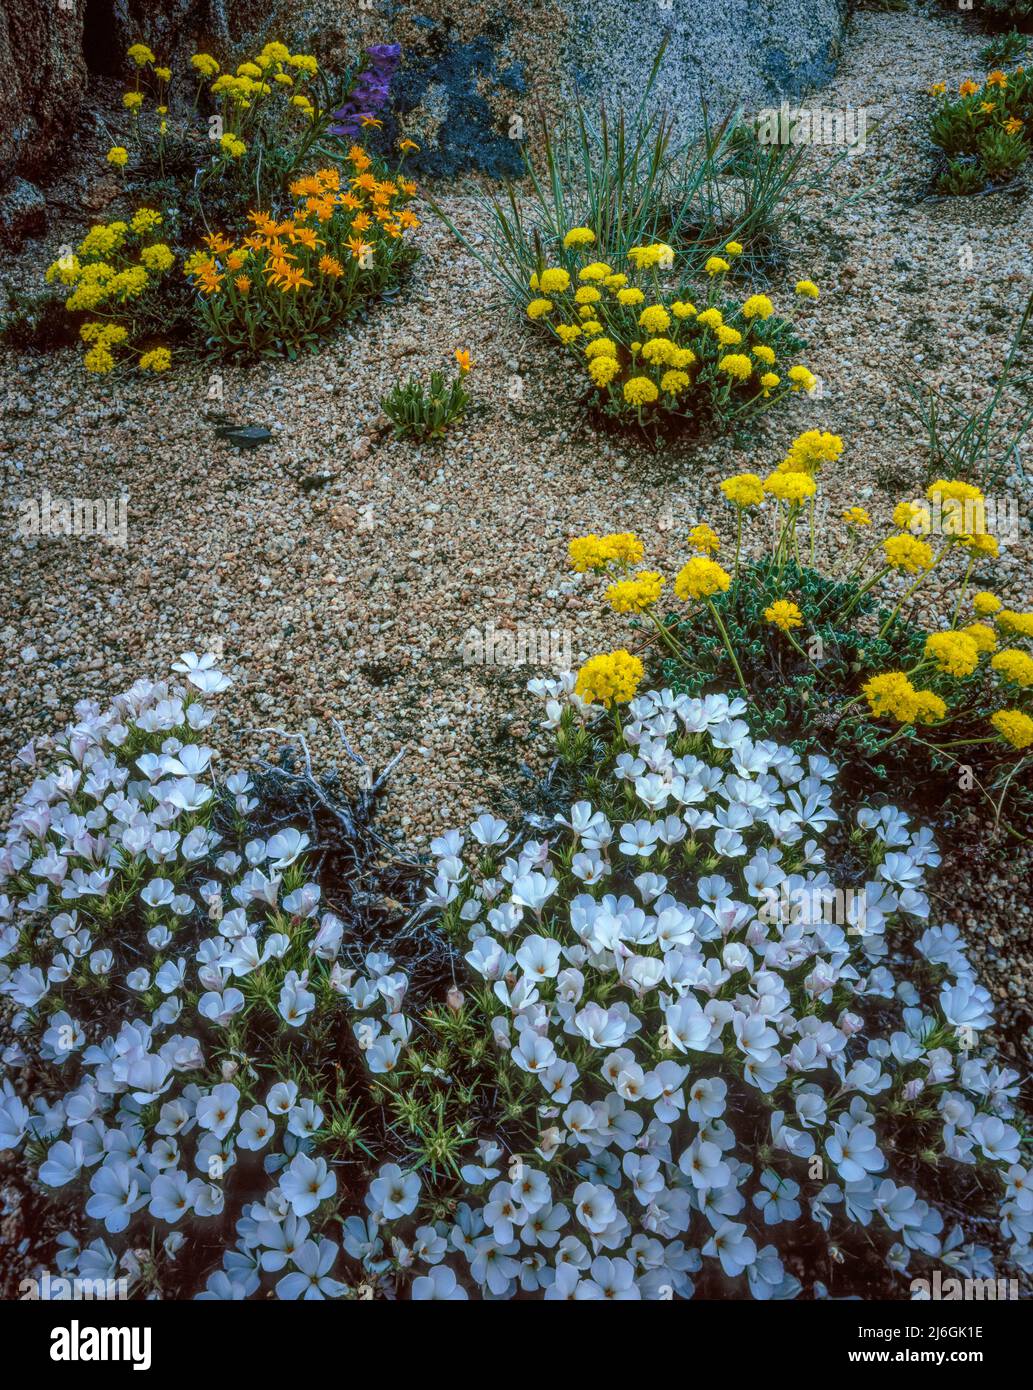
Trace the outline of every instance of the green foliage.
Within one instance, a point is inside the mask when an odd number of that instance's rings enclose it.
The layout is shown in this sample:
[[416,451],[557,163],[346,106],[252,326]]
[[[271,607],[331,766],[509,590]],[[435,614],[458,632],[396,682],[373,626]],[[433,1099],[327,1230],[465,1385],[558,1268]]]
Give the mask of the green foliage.
[[441,440],[450,426],[463,418],[470,406],[472,398],[464,383],[465,372],[461,372],[447,384],[442,371],[431,372],[429,391],[415,375],[403,384],[396,383],[379,404],[393,424],[396,438],[408,437],[418,439]]
[[44,353],[76,344],[82,315],[68,314],[65,309],[65,296],[50,287],[42,291],[27,292],[8,287],[6,298],[6,312],[0,322],[0,341],[5,347],[16,350]]
[[976,90],[960,92],[956,98],[949,96],[941,83],[934,90],[938,104],[929,121],[929,138],[942,154],[934,179],[934,189],[943,194],[963,194],[981,192],[985,187],[1010,184],[1029,157],[1033,123],[1033,75],[1019,67],[1005,73],[1000,67],[987,74],[983,84],[967,83]]
[[[994,36],[981,50],[979,56],[988,69],[1010,66],[1024,56],[1029,45],[1029,36],[1013,29],[1009,32]],[[1033,4],[1029,7],[1033,11]]]

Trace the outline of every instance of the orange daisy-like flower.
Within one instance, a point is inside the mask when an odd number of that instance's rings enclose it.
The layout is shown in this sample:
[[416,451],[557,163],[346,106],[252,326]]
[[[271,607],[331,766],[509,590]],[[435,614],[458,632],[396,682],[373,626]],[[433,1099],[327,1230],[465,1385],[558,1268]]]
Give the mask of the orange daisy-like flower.
[[405,229],[417,229],[420,225],[419,219],[412,211],[405,209],[398,214],[398,223]]
[[196,276],[198,287],[203,294],[209,295],[219,292],[222,281],[225,277],[219,274],[214,266],[205,266],[197,271]]
[[371,219],[368,214],[364,212],[359,212],[352,221],[352,230],[359,233],[366,231],[370,228],[372,224]]
[[1001,70],[995,70],[987,75],[986,82],[986,86],[997,86],[1003,88],[1007,86],[1007,75]]
[[959,94],[964,98],[980,90],[978,84],[970,80],[965,80],[959,86]]
[[258,232],[265,236],[276,235],[276,224],[268,214],[258,211],[251,211],[247,214],[248,219],[252,221]]
[[305,227],[301,227],[296,229],[291,238],[292,242],[302,245],[311,250],[315,250],[319,246],[325,244],[316,237],[315,231],[311,228]]
[[363,172],[351,180],[352,186],[370,193],[375,193],[378,186],[378,181],[375,176],[367,172]]
[[243,266],[247,259],[247,254],[243,250],[237,249],[231,252],[227,257],[227,267],[233,271],[239,270]]
[[251,282],[250,278],[244,275],[235,277],[234,284],[237,290],[242,294],[247,294],[251,287]]
[[332,256],[328,255],[323,255],[318,264],[320,272],[333,278],[337,278],[344,274],[344,269],[340,262]]
[[403,138],[398,143],[398,148],[403,154],[412,151],[418,151],[420,147],[415,142],[408,138]]
[[354,236],[348,238],[346,243],[354,259],[362,260],[372,255],[373,249],[371,245],[363,241],[359,238]]
[[298,267],[288,267],[273,280],[284,293],[300,291],[302,287],[312,287],[313,282],[305,278],[302,269]]
[[306,176],[295,181],[289,185],[290,192],[295,196],[300,197],[308,195],[318,195],[321,191],[321,186],[317,178],[313,176]]
[[383,230],[386,235],[393,239],[400,239],[403,234],[403,230],[399,225],[392,221],[385,221],[383,224]]
[[1004,130],[1011,135],[1016,134],[1022,130],[1024,125],[1023,120],[1013,116],[1004,123]]
[[351,193],[346,193],[339,196],[338,201],[339,205],[347,210],[357,210],[361,208],[362,204],[361,200]]
[[334,168],[325,168],[317,172],[316,179],[321,188],[328,191],[334,191],[338,189],[340,185],[340,178],[339,171]]
[[382,128],[383,121],[371,116],[362,117],[361,124],[364,128],[371,128],[378,129]]
[[361,172],[369,168],[372,162],[370,156],[358,145],[354,145],[350,147],[348,154],[349,161]]
[[397,182],[400,191],[407,196],[414,196],[417,190],[417,184],[413,181],[398,176]]
[[993,112],[995,109],[994,103],[989,101],[983,101],[978,108],[979,112],[985,114]]
[[233,250],[233,242],[220,233],[213,233],[203,237],[204,241],[211,251],[217,255]]
[[464,375],[472,369],[473,363],[469,351],[465,350],[455,349],[455,357],[459,366],[460,373]]

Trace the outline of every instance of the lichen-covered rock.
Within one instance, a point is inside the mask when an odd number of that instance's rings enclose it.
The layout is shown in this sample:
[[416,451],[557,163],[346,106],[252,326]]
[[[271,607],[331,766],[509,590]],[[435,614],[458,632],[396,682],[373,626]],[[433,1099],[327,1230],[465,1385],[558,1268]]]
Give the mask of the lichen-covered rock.
[[82,52],[84,6],[63,0],[22,0],[0,9],[0,187],[16,173],[33,178],[49,164],[69,136],[85,88],[86,70]]
[[0,245],[17,250],[26,237],[42,234],[46,226],[46,203],[43,193],[35,185],[20,177],[15,177],[0,195]]
[[846,8],[842,0],[794,0],[776,8],[734,0],[539,0],[517,6],[508,0],[468,5],[454,0],[402,0],[385,10],[361,10],[343,26],[333,0],[297,6],[297,15],[321,41],[317,46],[347,54],[357,42],[399,42],[405,55],[392,89],[395,123],[423,146],[413,165],[426,174],[448,175],[475,168],[496,176],[521,172],[520,140],[534,133],[542,114],[553,119],[578,95],[593,103],[603,98],[633,106],[638,102],[662,40],[667,40],[654,93],[692,123],[699,123],[702,99],[714,115],[738,104],[757,106],[799,96],[832,77]]

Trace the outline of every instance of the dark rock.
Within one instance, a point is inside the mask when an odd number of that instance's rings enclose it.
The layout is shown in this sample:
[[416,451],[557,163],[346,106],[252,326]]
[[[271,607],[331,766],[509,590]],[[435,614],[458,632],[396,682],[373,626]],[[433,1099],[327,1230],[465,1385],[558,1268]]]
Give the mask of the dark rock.
[[272,434],[267,428],[258,426],[249,426],[239,427],[226,425],[218,427],[215,433],[241,449],[252,449],[269,442],[272,438]]
[[20,177],[14,177],[0,197],[0,243],[12,249],[18,249],[26,237],[39,235],[46,230],[46,202],[43,194],[35,185]]

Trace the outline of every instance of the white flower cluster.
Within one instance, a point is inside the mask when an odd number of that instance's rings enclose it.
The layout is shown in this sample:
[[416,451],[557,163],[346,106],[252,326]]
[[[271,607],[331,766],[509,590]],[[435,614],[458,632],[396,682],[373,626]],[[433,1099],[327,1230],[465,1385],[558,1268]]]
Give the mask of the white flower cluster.
[[[411,1284],[414,1299],[506,1298],[537,1293],[548,1299],[655,1299],[692,1296],[697,1274],[723,1290],[764,1299],[794,1297],[802,1286],[783,1254],[824,1269],[828,1257],[863,1267],[861,1251],[877,1248],[893,1277],[935,1261],[975,1278],[992,1275],[991,1255],[915,1188],[915,1175],[947,1160],[982,1174],[1016,1264],[1033,1270],[1033,1189],[1012,1118],[1019,1076],[970,1052],[991,1018],[989,995],[975,979],[956,928],[927,926],[926,871],[940,862],[931,835],[893,807],[859,811],[851,845],[871,866],[846,895],[832,883],[820,837],[835,820],[833,764],[749,737],[744,701],[718,696],[694,699],[664,691],[632,700],[609,787],[619,820],[583,800],[558,817],[550,838],[514,845],[506,823],[484,815],[470,827],[471,847],[457,831],[440,838],[429,905],[469,937],[469,970],[493,992],[493,1040],[510,1065],[540,1083],[536,1132],[526,1152],[513,1156],[489,1135],[461,1174],[468,1192],[452,1224],[423,1225],[409,1246],[400,1223],[419,1214],[419,1183],[392,1167],[370,1188],[365,1264],[373,1275],[390,1263],[383,1237],[392,1230],[394,1260],[430,1266]],[[548,728],[593,718],[563,680],[531,683],[546,703]]]
[[[263,1272],[277,1273],[276,1291],[283,1298],[338,1296],[348,1287],[331,1276],[339,1246],[310,1229],[309,1216],[338,1190],[335,1172],[315,1150],[327,1118],[316,1098],[303,1096],[294,1077],[312,1074],[304,1058],[287,1050],[311,1021],[351,999],[364,1011],[384,999],[388,1028],[369,1018],[358,1021],[374,1072],[407,1040],[408,1027],[398,1014],[406,983],[385,954],[368,957],[369,979],[340,965],[344,925],[332,912],[319,913],[320,887],[304,878],[305,833],[290,828],[224,851],[210,821],[220,800],[242,832],[257,803],[249,776],[235,772],[220,786],[213,775],[216,751],[201,741],[213,718],[198,696],[221,693],[230,683],[211,657],[187,653],[174,665],[186,684],[140,681],[105,710],[83,701],[64,737],[26,745],[20,763],[41,772],[16,806],[0,856],[0,1002],[7,1001],[8,1043],[1,1057],[6,1074],[30,1064],[60,1087],[25,1103],[7,1074],[0,1085],[0,1149],[29,1143],[39,1183],[81,1198],[82,1214],[105,1232],[84,1246],[71,1230],[61,1237],[57,1264],[63,1273],[97,1280],[127,1273],[142,1292],[162,1287],[162,1269],[141,1261],[141,1226],[150,1224],[165,1271],[194,1257],[192,1242],[210,1251],[227,1210],[239,1215],[234,1242],[201,1297],[242,1298],[258,1291]],[[264,1040],[290,1061],[279,1080],[253,1066]]]

